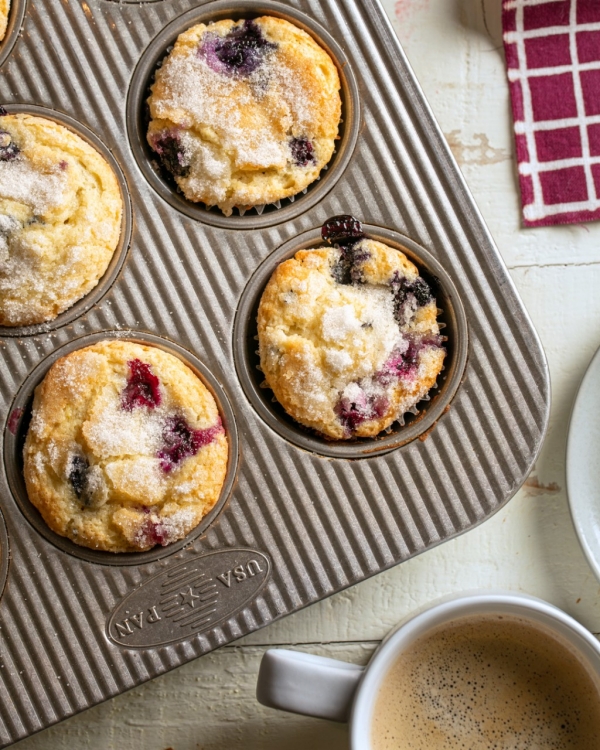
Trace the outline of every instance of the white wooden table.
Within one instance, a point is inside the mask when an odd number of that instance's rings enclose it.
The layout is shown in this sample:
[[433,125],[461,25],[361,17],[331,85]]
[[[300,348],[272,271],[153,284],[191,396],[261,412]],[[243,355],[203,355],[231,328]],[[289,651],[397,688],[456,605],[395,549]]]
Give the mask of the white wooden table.
[[383,635],[399,620],[417,608],[448,593],[477,589],[501,588],[524,591],[546,599],[570,613],[595,633],[600,633],[600,587],[581,553],[569,515],[565,486],[564,463],[566,435],[571,406],[584,371],[600,341],[600,224],[525,230],[521,228],[508,97],[502,50],[499,0],[384,0],[384,5],[542,339],[550,364],[554,398],[549,433],[540,459],[527,483],[507,507],[480,527],[425,554],[169,674],[20,743],[19,750],[70,750],[74,748],[134,750],[260,750],[342,750],[348,746],[345,726],[280,713],[259,706],[253,697],[260,658],[267,647],[284,645],[364,664]]

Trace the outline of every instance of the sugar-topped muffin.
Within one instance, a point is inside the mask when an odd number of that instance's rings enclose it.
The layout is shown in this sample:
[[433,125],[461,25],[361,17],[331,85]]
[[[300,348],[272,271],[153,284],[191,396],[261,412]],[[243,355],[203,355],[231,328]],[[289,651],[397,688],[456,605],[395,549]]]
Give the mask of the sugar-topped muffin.
[[0,325],[11,326],[35,324],[52,320],[93,289],[105,272],[118,245],[121,230],[122,198],[116,177],[106,160],[78,135],[62,125],[48,119],[27,114],[8,114],[0,109]]
[[438,310],[432,291],[417,269],[402,252],[363,236],[359,222],[349,217],[337,217],[324,225],[324,237],[333,238],[334,246],[300,251],[276,268],[262,295],[258,313],[259,355],[266,382],[280,404],[295,420],[332,440],[375,436],[412,409],[433,387],[443,366],[445,351],[437,320]]
[[10,9],[10,0],[0,0],[0,43],[4,38],[8,23],[8,17]]
[[151,116],[147,138],[162,164],[172,175],[187,199],[218,207],[229,216],[234,207],[244,208],[271,203],[296,194],[313,182],[332,157],[341,114],[340,79],[331,57],[307,33],[286,20],[264,16],[253,20],[222,20],[209,25],[199,24],[182,33],[157,73],[148,102]]
[[214,398],[195,373],[178,358],[158,348],[126,341],[108,340],[76,351],[58,360],[35,391],[32,416],[24,448],[24,473],[28,495],[52,530],[82,546],[113,552],[145,551],[158,544],[164,546],[185,537],[214,506],[219,497],[227,469],[228,442]]

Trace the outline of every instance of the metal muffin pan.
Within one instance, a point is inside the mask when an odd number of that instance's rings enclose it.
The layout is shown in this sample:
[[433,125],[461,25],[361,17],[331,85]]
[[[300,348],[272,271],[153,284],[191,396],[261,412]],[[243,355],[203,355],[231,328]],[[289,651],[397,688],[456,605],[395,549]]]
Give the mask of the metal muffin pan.
[[[238,18],[270,12],[272,3],[200,3],[196,0],[162,0],[140,4],[93,0],[65,3],[60,0],[29,0],[21,36],[0,70],[0,103],[16,108],[34,104],[66,115],[96,135],[114,156],[125,177],[133,211],[131,246],[119,275],[92,306],[53,330],[18,336],[0,335],[0,387],[5,461],[0,469],[0,507],[8,529],[8,542],[0,536],[0,577],[11,559],[0,605],[0,746],[9,744],[473,528],[499,509],[522,484],[539,451],[548,421],[549,389],[547,366],[537,336],[377,0],[293,0],[284,10],[291,17],[309,18],[312,32],[327,43],[326,28],[356,83],[356,145],[346,151],[347,163],[321,192],[333,166],[307,195],[276,211],[226,219],[201,208],[191,217],[151,186],[134,151],[128,95],[142,56],[164,30],[187,13]],[[13,406],[61,351],[122,331],[167,342],[226,392],[239,438],[239,461],[228,497],[216,518],[188,544],[160,549],[160,560],[139,556],[130,564],[105,557],[93,560],[51,539],[24,514],[24,498],[16,486],[18,449],[8,426]],[[301,446],[272,427],[254,404],[241,372],[241,339],[233,325],[248,302],[257,268],[300,244],[330,216],[352,213],[377,233],[418,253],[424,247],[454,285],[439,277],[455,309],[464,308],[469,339],[448,325],[455,365],[420,419],[427,419],[452,381],[442,412],[419,438],[404,442],[416,421],[397,431],[399,447],[358,459],[326,456],[322,446]],[[461,377],[459,372],[468,344],[468,358]]]
[[[39,533],[58,548],[74,556],[93,563],[116,565],[141,565],[170,555],[182,549],[203,533],[218,516],[229,496],[233,487],[238,463],[238,439],[234,415],[229,401],[222,387],[199,360],[180,346],[155,335],[128,331],[102,331],[71,340],[51,353],[34,368],[18,392],[10,408],[4,436],[4,463],[10,488],[25,517]],[[39,385],[52,365],[60,358],[77,350],[108,339],[116,339],[154,346],[178,357],[201,379],[214,397],[228,437],[229,452],[227,472],[219,500],[198,526],[183,539],[165,547],[158,546],[146,552],[114,554],[90,549],[78,545],[52,531],[28,498],[23,475],[23,449],[31,415],[31,410],[35,388]]]
[[[161,31],[144,52],[135,70],[129,91],[127,106],[127,121],[131,147],[139,167],[152,187],[172,206],[188,216],[218,227],[253,230],[290,220],[304,213],[319,202],[333,187],[350,161],[358,137],[360,118],[360,105],[357,83],[350,64],[341,48],[332,36],[309,17],[289,6],[269,0],[263,0],[258,4],[250,2],[238,2],[233,8],[230,0],[221,0],[196,7],[176,18]],[[187,200],[173,179],[159,165],[146,140],[148,122],[146,101],[150,93],[150,87],[156,71],[181,33],[195,25],[231,18],[237,20],[256,17],[262,15],[271,15],[286,19],[307,31],[330,55],[337,66],[341,84],[342,114],[338,141],[334,155],[317,180],[301,193],[278,202],[243,212],[235,208],[233,216],[227,217],[216,207],[209,208]]]
[[372,457],[395,449],[427,433],[448,409],[463,376],[468,354],[468,329],[465,311],[455,286],[446,270],[430,253],[406,237],[390,230],[363,224],[363,229],[368,237],[382,242],[401,251],[413,261],[432,289],[441,313],[438,320],[446,341],[444,345],[447,352],[443,370],[428,397],[418,404],[414,412],[404,415],[404,424],[396,422],[389,431],[374,438],[339,441],[327,440],[304,428],[292,419],[274,399],[272,391],[261,384],[264,380],[257,351],[257,332],[256,317],[261,296],[268,281],[277,266],[300,250],[323,246],[320,229],[310,230],[290,240],[267,257],[251,278],[241,297],[236,316],[233,334],[234,357],[238,376],[249,400],[266,423],[286,440],[306,450],[335,458],[357,458]]
[[122,209],[121,230],[118,245],[105,272],[96,285],[90,292],[52,320],[45,323],[23,326],[0,326],[0,336],[19,337],[42,333],[70,323],[98,302],[115,281],[124,263],[129,247],[132,229],[132,210],[128,187],[122,171],[117,161],[111,152],[94,133],[71,117],[54,110],[34,105],[12,105],[8,103],[4,107],[9,114],[23,113],[45,118],[64,126],[79,136],[97,151],[109,164],[118,182],[122,200]]

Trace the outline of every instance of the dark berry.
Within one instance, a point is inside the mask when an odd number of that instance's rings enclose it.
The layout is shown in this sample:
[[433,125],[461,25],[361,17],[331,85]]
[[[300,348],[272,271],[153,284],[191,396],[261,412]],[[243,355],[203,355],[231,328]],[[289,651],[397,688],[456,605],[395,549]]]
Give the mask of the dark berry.
[[203,57],[210,68],[216,72],[233,76],[248,76],[260,67],[263,62],[266,53],[276,49],[277,45],[266,40],[255,22],[251,20],[245,20],[244,22],[236,26],[224,37],[209,33],[205,35],[198,53]]
[[165,168],[175,176],[185,177],[189,174],[190,164],[190,159],[183,149],[180,138],[176,134],[165,132],[152,139],[152,147],[159,157],[161,162]]
[[371,257],[370,253],[355,245],[345,245],[340,248],[340,255],[338,259],[332,267],[331,272],[333,277],[337,283],[347,285],[364,283],[364,279],[363,272],[361,267],[363,263]]
[[408,346],[402,354],[398,353],[394,353],[384,365],[384,371],[391,376],[398,377],[404,377],[413,374],[418,364],[419,356],[422,346],[420,338],[411,336],[409,340]]
[[22,408],[15,408],[11,413],[8,422],[8,428],[11,434],[16,435],[18,429],[19,423],[24,411]]
[[8,115],[8,111],[1,105],[0,106],[0,116],[6,116]]
[[388,409],[389,404],[388,400],[384,395],[378,394],[372,394],[368,395],[360,388],[354,398],[342,397],[338,402],[334,410],[346,430],[353,433],[359,425],[366,421],[382,417]]
[[392,353],[381,369],[375,376],[378,382],[385,386],[389,385],[394,379],[405,377],[411,377],[415,372],[418,366],[420,353],[424,348],[432,346],[436,347],[440,347],[442,343],[442,338],[438,335],[432,334],[423,336],[416,334],[410,334],[408,337],[408,346],[402,354],[398,351]]
[[316,158],[314,154],[314,148],[312,142],[305,138],[293,138],[290,142],[290,148],[294,161],[297,166],[306,166],[309,164],[316,164]]
[[353,402],[348,399],[341,399],[335,407],[335,412],[345,429],[353,433],[359,425],[369,418],[364,406],[356,402]]
[[149,365],[137,359],[128,362],[130,371],[127,384],[121,394],[121,405],[124,410],[131,411],[137,407],[147,407],[152,409],[160,405],[162,399],[159,387],[160,383],[159,379],[153,374]]
[[0,161],[8,162],[16,159],[20,152],[20,150],[13,140],[11,135],[6,131],[0,129]]
[[80,455],[74,455],[71,460],[68,478],[78,499],[81,499],[86,490],[89,467],[89,463],[85,457]]
[[408,281],[405,277],[400,278],[396,273],[391,283],[394,300],[394,313],[396,321],[401,325],[404,323],[404,305],[411,297],[415,300],[418,307],[426,306],[433,298],[430,287],[425,280],[419,277],[413,282]]
[[163,446],[158,453],[162,470],[167,474],[186,458],[196,455],[201,448],[210,443],[223,431],[220,418],[217,423],[208,429],[195,430],[190,427],[182,416],[176,415],[168,418],[162,433]]
[[400,376],[409,374],[418,366],[419,354],[422,348],[420,340],[418,343],[413,339],[411,339],[408,347],[402,356],[402,361],[396,364],[397,371]]
[[423,278],[418,277],[413,284],[411,290],[417,301],[418,306],[422,307],[428,304],[433,299],[429,285],[425,282]]
[[159,544],[162,546],[166,546],[169,542],[169,533],[168,529],[164,523],[160,521],[154,521],[150,519],[146,519],[143,523],[137,537],[138,542],[144,547]]
[[332,244],[343,245],[353,243],[365,237],[363,232],[361,222],[357,219],[350,215],[339,215],[330,218],[323,224],[321,232],[322,239]]

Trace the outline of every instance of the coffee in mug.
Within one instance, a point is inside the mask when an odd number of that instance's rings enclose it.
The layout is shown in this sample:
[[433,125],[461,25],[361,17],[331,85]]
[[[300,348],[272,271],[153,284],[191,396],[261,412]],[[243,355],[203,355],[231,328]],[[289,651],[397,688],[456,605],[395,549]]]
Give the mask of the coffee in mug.
[[598,750],[600,746],[600,681],[583,662],[574,648],[541,625],[516,616],[487,614],[463,617],[436,627],[416,640],[399,655],[382,681],[372,714],[371,739],[373,750]]

